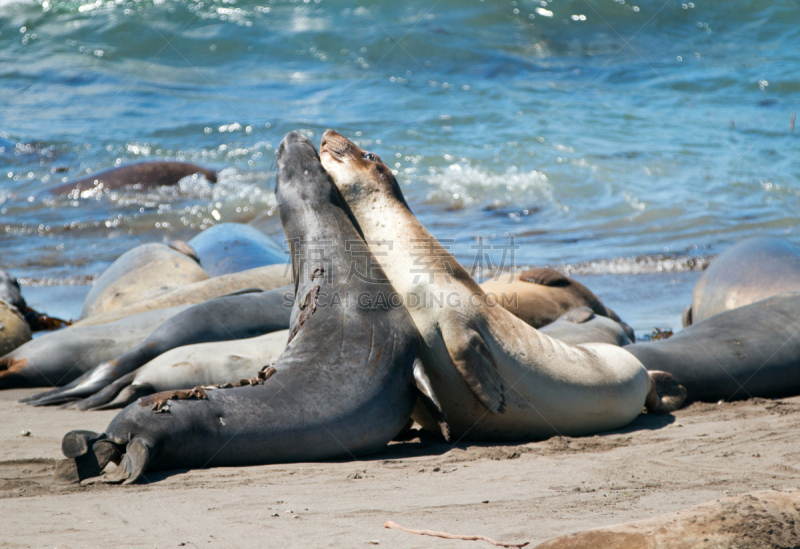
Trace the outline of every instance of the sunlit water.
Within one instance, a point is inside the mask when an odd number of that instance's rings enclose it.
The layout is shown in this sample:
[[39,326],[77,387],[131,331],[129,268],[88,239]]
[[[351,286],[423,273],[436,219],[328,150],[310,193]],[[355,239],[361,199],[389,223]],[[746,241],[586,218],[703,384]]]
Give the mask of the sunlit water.
[[[0,264],[30,284],[86,283],[125,250],[146,241],[188,237],[219,220],[251,223],[282,240],[273,191],[274,150],[286,132],[298,128],[317,142],[325,128],[333,127],[379,155],[395,170],[414,213],[468,265],[475,266],[476,239],[493,246],[491,262],[501,263],[503,246],[514,237],[516,265],[557,265],[584,281],[641,329],[658,324],[676,326],[700,267],[731,243],[751,235],[773,235],[800,242],[796,227],[800,214],[800,131],[789,128],[800,92],[800,4],[793,1],[507,1],[455,0],[405,2],[102,0],[88,1],[0,0]],[[43,197],[38,190],[68,178],[128,161],[179,158],[222,170],[219,184],[188,178],[178,188],[116,193],[78,200]]]

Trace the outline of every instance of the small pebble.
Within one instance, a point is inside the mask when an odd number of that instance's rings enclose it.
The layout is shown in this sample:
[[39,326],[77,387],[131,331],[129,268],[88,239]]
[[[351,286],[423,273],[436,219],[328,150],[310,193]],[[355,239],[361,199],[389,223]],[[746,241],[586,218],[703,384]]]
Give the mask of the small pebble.
[[376,545],[378,545],[381,543],[377,540],[370,540],[368,541],[363,542],[366,544]]
[[483,500],[482,503],[484,504],[488,504],[489,502],[489,500]]
[[27,437],[31,435],[31,431],[27,430],[23,430],[21,433],[21,436],[26,437]]

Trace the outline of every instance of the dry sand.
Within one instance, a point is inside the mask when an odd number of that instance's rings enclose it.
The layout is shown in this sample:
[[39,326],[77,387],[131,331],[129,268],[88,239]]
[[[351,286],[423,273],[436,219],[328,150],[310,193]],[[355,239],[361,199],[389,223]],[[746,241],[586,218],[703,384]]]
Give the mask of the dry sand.
[[695,404],[670,416],[642,416],[625,430],[584,438],[557,437],[543,442],[513,445],[448,444],[418,440],[394,444],[366,460],[210,469],[149,474],[150,484],[125,487],[113,485],[62,485],[54,482],[53,472],[63,434],[73,429],[103,430],[115,413],[34,408],[15,402],[33,390],[0,391],[0,547],[369,547],[372,540],[385,547],[468,548],[492,547],[486,543],[421,537],[381,527],[389,519],[409,528],[439,530],[459,534],[480,534],[501,540],[540,543],[554,536],[583,529],[647,518],[718,498],[758,490],[800,488],[800,397],[774,401],[759,399],[735,403]]

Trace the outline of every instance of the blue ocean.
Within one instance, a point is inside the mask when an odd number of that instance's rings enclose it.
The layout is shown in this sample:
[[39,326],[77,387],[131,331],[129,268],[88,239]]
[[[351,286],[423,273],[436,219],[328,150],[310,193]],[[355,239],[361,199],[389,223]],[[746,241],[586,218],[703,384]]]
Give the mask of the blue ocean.
[[[642,334],[656,327],[677,329],[699,272],[716,254],[744,237],[769,234],[800,243],[800,128],[793,128],[800,92],[800,5],[796,1],[556,0],[331,1],[327,0],[0,0],[0,267],[20,277],[30,305],[61,316],[77,316],[89,283],[123,252],[143,242],[188,238],[217,222],[248,222],[283,242],[274,193],[275,149],[286,132],[298,129],[318,143],[324,129],[333,128],[376,153],[395,170],[409,204],[427,228],[480,277],[493,269],[550,265],[581,280]],[[40,193],[47,186],[119,164],[152,159],[185,160],[221,171],[216,186],[199,177],[184,178],[179,186],[145,191],[125,190],[74,199]]]

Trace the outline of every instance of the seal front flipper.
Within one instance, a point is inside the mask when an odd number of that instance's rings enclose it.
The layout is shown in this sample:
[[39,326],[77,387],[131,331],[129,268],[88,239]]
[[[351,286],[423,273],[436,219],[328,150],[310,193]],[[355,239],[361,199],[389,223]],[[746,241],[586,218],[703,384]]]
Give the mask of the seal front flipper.
[[441,326],[442,335],[444,340],[447,344],[449,353],[454,365],[475,396],[487,410],[496,415],[501,414],[505,408],[505,397],[503,384],[496,364],[490,350],[486,344],[482,335],[474,328],[467,323],[448,323]]
[[450,429],[445,412],[443,410],[434,391],[421,359],[417,357],[414,361],[413,366],[413,373],[416,386],[420,393],[420,398],[428,412],[437,423],[445,440],[450,442]]
[[645,406],[648,413],[661,414],[665,414],[670,413],[680,408],[687,398],[687,391],[683,386],[678,384],[670,373],[656,370],[648,370],[648,393],[645,402]]

